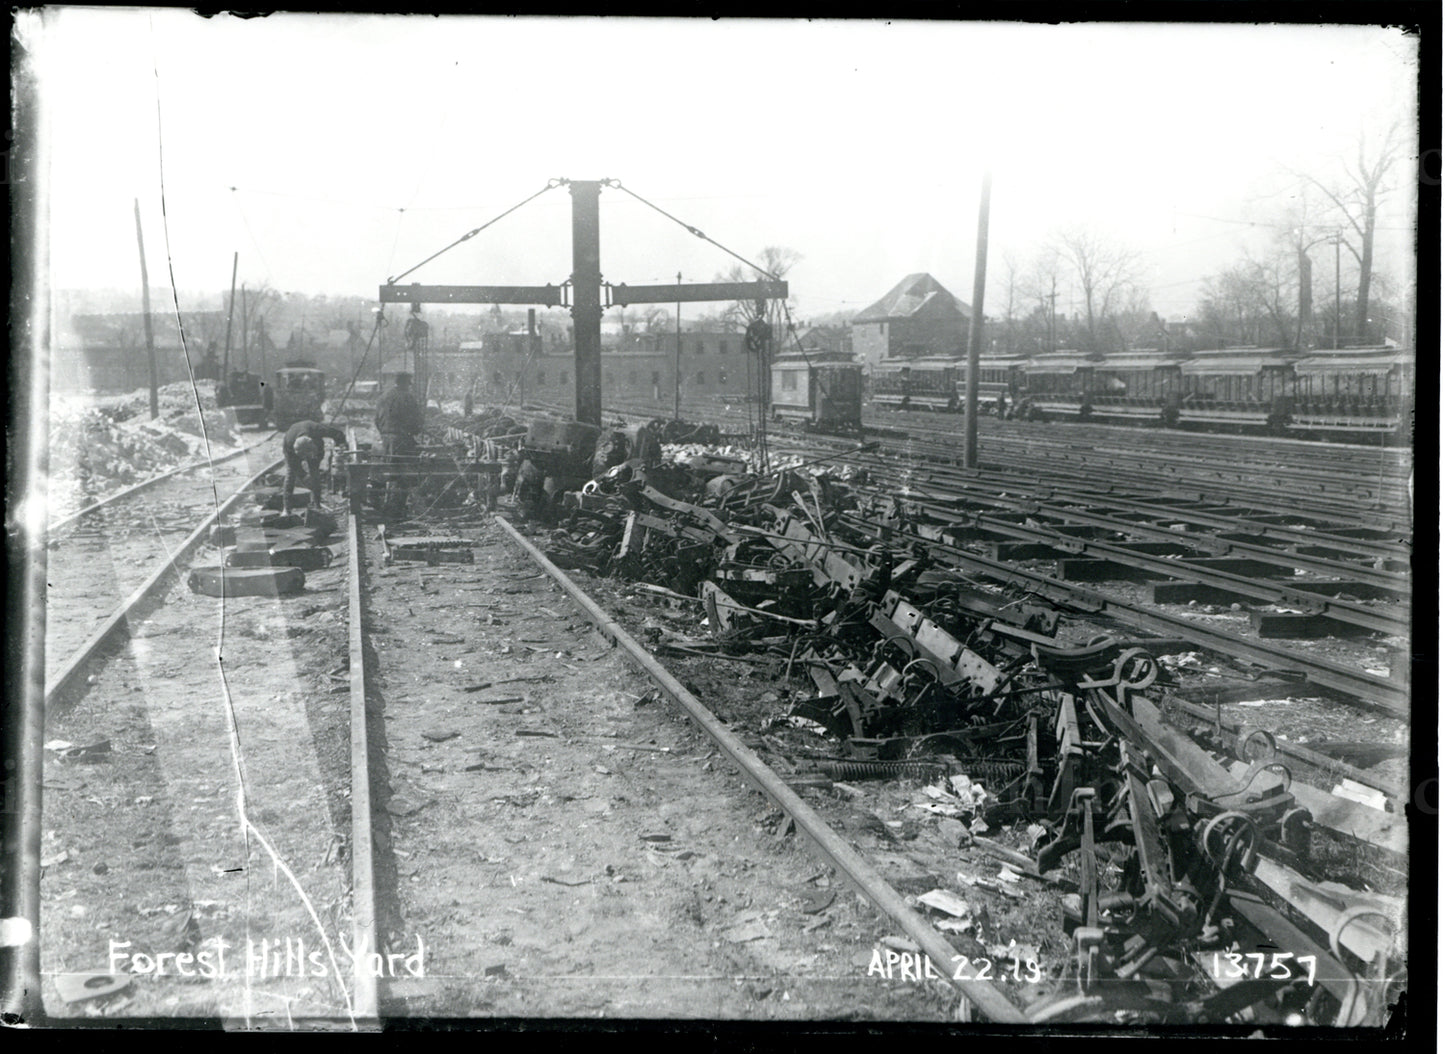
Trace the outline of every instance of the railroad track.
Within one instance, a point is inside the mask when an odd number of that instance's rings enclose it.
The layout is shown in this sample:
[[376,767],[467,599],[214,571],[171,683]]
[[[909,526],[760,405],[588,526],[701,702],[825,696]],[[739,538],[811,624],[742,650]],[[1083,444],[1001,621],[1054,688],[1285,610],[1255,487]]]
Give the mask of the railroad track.
[[[304,590],[293,595],[205,597],[187,589],[187,567],[221,560],[212,527],[238,523],[280,461],[265,441],[249,451],[245,463],[216,468],[217,495],[206,499],[211,480],[191,485],[188,503],[175,478],[91,514],[136,529],[111,541],[122,600],[112,609],[73,583],[97,557],[95,537],[62,537],[59,551],[76,550],[49,597],[49,625],[80,627],[57,636],[46,688],[47,732],[41,943],[44,1003],[53,1020],[92,1014],[100,998],[106,1016],[211,1020],[242,1028],[300,1027],[308,1022],[364,1028],[375,1017],[374,1000],[351,984],[352,951],[366,944],[352,918],[348,801],[351,766],[342,750],[350,723],[331,687],[338,655],[345,669],[345,572],[341,563],[307,572]],[[175,508],[176,540],[163,539],[152,517],[155,502]]]
[[[1320,638],[1364,632],[1407,638],[1410,627],[1410,533],[1404,518],[1378,506],[1379,489],[1360,481],[1380,453],[1367,448],[1339,453],[1343,465],[1328,474],[1341,498],[1321,503],[1313,491],[1286,504],[1259,499],[1260,488],[1238,488],[1213,481],[1211,494],[1167,488],[1165,476],[1147,472],[1159,455],[1147,444],[1164,435],[1167,445],[1195,439],[1154,431],[1141,433],[1133,467],[1120,481],[1079,483],[1080,466],[1104,471],[1118,462],[1111,450],[1104,464],[1090,459],[1098,438],[1070,434],[1064,438],[1024,436],[1046,448],[1049,454],[988,462],[978,471],[957,469],[955,443],[884,440],[895,461],[856,453],[856,442],[776,435],[771,446],[807,458],[832,448],[836,461],[875,471],[932,523],[934,545],[945,540],[938,526],[967,521],[972,539],[985,539],[993,559],[955,544],[946,551],[970,570],[1149,632],[1192,640],[1199,648],[1261,668],[1292,674],[1341,697],[1403,717],[1410,703],[1403,656],[1381,676],[1357,665],[1277,644],[1260,636]],[[1159,608],[1191,601],[1267,607],[1244,627],[1226,629]],[[1319,456],[1322,445],[1257,439],[1245,448],[1307,461]],[[1142,604],[1102,587],[1112,579],[1178,584],[1151,586],[1151,598]],[[991,421],[1004,434],[1010,426],[1037,431],[1037,425]],[[1070,576],[1098,581],[1099,589],[1064,580]],[[1350,493],[1376,508],[1342,504]],[[1118,444],[1118,429],[1098,429],[1109,442]],[[1052,573],[1040,573],[1038,559],[1055,560]],[[910,428],[933,415],[905,414]],[[1211,450],[1229,451],[1231,441],[1213,439]],[[1214,476],[1239,475],[1222,466],[1205,470]],[[1404,454],[1390,457],[1397,471],[1409,463]]]
[[[992,856],[1027,868],[1027,856],[1002,844],[966,856],[897,814],[904,789],[885,790],[882,813],[839,804],[832,780],[802,773],[782,743],[755,733],[735,691],[726,719],[701,699],[737,677],[715,680],[726,655],[669,669],[638,641],[668,635],[635,605],[594,598],[506,520],[446,508],[380,537],[358,505],[334,548],[347,557],[309,575],[302,595],[206,601],[173,585],[185,562],[208,543],[212,521],[187,506],[193,529],[175,545],[117,538],[115,552],[140,584],[51,672],[45,918],[41,937],[57,1016],[82,1011],[72,971],[107,972],[120,991],[112,1013],[214,1017],[251,1027],[376,1026],[387,1017],[420,1014],[670,1016],[686,1006],[719,1016],[834,1017],[861,1006],[880,1016],[947,1017],[962,1011],[999,1024],[1026,1024],[1061,1012],[1056,998],[1041,1010],[1059,959],[1053,949],[1034,979],[991,980],[998,952],[946,940],[914,899],[964,867],[981,889],[999,885],[978,867]],[[155,963],[230,948],[231,966],[202,988],[157,974]],[[220,514],[240,508],[274,463],[259,453],[249,475],[238,469]],[[1020,918],[1016,891],[979,895],[1001,920]],[[986,577],[1004,567],[954,545],[954,562]],[[909,960],[919,972],[880,995],[881,970]],[[664,719],[653,699],[668,698],[698,731],[686,732]],[[730,767],[770,803],[764,814],[724,776]],[[793,671],[766,662],[753,693]],[[83,605],[80,591],[57,589],[57,609]],[[817,863],[806,867],[788,835],[795,833]],[[877,914],[850,909],[856,891]],[[655,687],[638,692],[638,669]]]
[[48,529],[49,544],[47,606],[62,616],[47,619],[47,701],[62,692],[81,667],[116,634],[124,632],[131,616],[151,602],[179,561],[206,539],[196,526],[199,519],[215,512],[218,504],[230,502],[259,475],[277,468],[278,437],[270,435],[216,462],[185,465],[136,484],[54,522]]
[[[327,1022],[364,1029],[405,1008],[425,979],[423,957],[448,954],[433,942],[438,928],[400,917],[395,893],[378,904],[378,884],[395,889],[407,819],[422,811],[399,772],[405,753],[389,714],[398,673],[377,637],[408,630],[376,618],[388,612],[382,576],[391,572],[355,514],[348,519],[345,562],[312,574],[300,596],[229,598],[215,606],[174,585],[192,555],[205,549],[218,516],[213,512],[141,572],[142,550],[124,550],[144,581],[61,666],[50,687],[47,827],[53,840],[45,863],[43,947],[52,1016],[67,1017],[118,988],[106,1010],[119,1016],[208,1017],[252,1028],[312,1027]],[[829,860],[938,962],[955,953],[894,888],[729,731],[654,663],[651,669],[747,775],[786,808],[789,824],[823,847]],[[779,976],[776,965],[753,962],[740,976],[735,953],[715,962],[716,985],[733,1009],[755,1006],[761,979]],[[994,986],[964,978],[955,985],[988,1020],[1022,1023],[1023,1013]],[[681,857],[722,865],[749,824],[745,804],[725,839],[709,846],[702,830]],[[927,992],[903,992],[892,1002],[908,1016],[936,1016],[951,976]],[[277,463],[267,461],[234,486],[220,506],[221,516],[239,510]],[[852,895],[818,871],[803,881],[814,901]],[[307,619],[325,619],[331,627],[321,646],[293,647]],[[607,634],[641,656],[627,633],[584,598],[581,603]],[[825,963],[811,984],[819,991],[838,988],[837,968]],[[860,995],[879,983],[850,963],[848,982]],[[671,861],[666,834],[642,846],[654,858]],[[537,552],[500,522],[494,532],[518,539],[516,554]],[[387,956],[380,971],[358,950],[370,948]],[[736,896],[743,885],[719,877],[714,887]],[[459,881],[444,886],[454,901],[471,887]],[[732,994],[741,975],[755,978],[741,997]],[[347,692],[344,712],[328,684]],[[687,1003],[678,990],[666,1014]],[[76,598],[69,595],[56,604],[60,616]],[[210,985],[187,984],[198,969]],[[737,799],[724,781],[713,793]],[[409,920],[414,946],[401,935]],[[583,683],[597,687],[590,666]]]

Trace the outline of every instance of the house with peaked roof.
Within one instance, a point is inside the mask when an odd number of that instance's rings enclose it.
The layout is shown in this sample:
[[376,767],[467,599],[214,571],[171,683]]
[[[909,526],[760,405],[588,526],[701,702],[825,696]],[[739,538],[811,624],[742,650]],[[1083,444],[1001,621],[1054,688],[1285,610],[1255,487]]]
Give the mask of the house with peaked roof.
[[852,318],[853,350],[859,361],[869,365],[891,357],[960,356],[965,355],[972,312],[969,305],[959,300],[928,273],[909,274],[881,299]]

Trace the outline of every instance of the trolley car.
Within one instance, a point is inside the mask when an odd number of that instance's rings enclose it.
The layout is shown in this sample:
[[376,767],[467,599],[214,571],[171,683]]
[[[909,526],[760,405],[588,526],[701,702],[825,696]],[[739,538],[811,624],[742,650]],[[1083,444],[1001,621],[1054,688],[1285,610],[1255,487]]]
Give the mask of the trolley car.
[[808,357],[797,355],[780,356],[771,365],[771,415],[775,420],[795,422],[810,430],[838,434],[861,434],[862,368],[847,357],[836,353],[814,353]]

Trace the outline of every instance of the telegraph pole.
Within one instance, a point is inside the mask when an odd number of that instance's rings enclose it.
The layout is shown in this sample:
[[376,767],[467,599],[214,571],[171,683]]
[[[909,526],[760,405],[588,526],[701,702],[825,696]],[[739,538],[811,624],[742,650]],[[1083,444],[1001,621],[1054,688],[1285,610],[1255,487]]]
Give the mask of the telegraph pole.
[[147,352],[149,389],[149,406],[151,419],[158,418],[158,373],[149,295],[148,278],[138,197],[134,203],[134,208],[142,284],[144,328]]
[[1337,351],[1340,347],[1341,301],[1340,278],[1340,249],[1342,242],[1342,229],[1337,229],[1334,242],[1335,252],[1335,308],[1334,331],[1334,347]]
[[1056,275],[1051,275],[1051,291],[1049,297],[1049,317],[1047,321],[1048,345],[1048,352],[1054,352],[1056,343],[1056,334],[1055,330],[1056,318]]
[[[681,301],[680,298],[676,308],[676,333],[674,421],[680,420],[680,389],[682,341],[681,334]],[[677,278],[678,285],[681,286],[682,276],[678,271]]]
[[226,339],[222,372],[219,383],[228,384],[234,308],[236,279],[238,266],[238,250],[233,255],[233,271],[229,296],[227,306],[226,331]]
[[991,184],[991,172],[985,171],[982,182],[979,210],[972,313],[971,317],[965,393],[965,468],[976,468],[978,460],[977,418],[980,360],[983,337],[983,304],[985,296],[989,207]]

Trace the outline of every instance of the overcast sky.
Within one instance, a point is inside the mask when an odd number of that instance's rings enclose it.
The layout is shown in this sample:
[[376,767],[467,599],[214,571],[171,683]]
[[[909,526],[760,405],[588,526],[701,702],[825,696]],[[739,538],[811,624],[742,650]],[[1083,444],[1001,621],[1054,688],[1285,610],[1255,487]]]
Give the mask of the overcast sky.
[[[801,317],[865,307],[909,272],[927,271],[970,301],[980,173],[993,169],[990,278],[999,276],[1005,252],[1024,262],[1052,229],[1083,224],[1137,250],[1153,307],[1174,318],[1193,309],[1200,279],[1261,241],[1299,194],[1290,168],[1334,179],[1362,136],[1374,141],[1398,118],[1414,144],[1416,45],[1399,31],[1366,27],[1139,25],[1039,26],[1007,23],[338,16],[200,17],[184,10],[71,10],[18,14],[21,37],[34,51],[48,145],[52,284],[61,289],[138,287],[132,199],[140,198],[152,285],[166,282],[157,143],[162,144],[171,254],[180,290],[224,290],[238,250],[242,280],[283,290],[375,296],[376,285],[558,178],[612,178],[749,258],[771,244],[803,254],[789,278]],[[561,283],[571,271],[568,192],[557,188],[410,277],[433,283]],[[602,192],[603,277],[611,282],[706,281],[735,261],[617,190]],[[1382,223],[1379,270],[1408,278],[1414,189],[1406,159]],[[1334,223],[1317,192],[1309,199],[1321,223]],[[1333,270],[1332,251],[1319,248],[1315,271]]]

